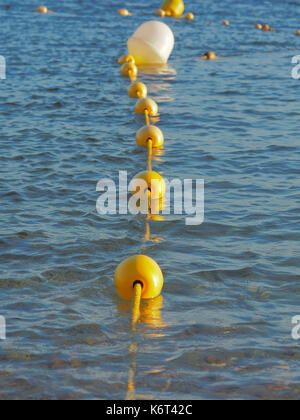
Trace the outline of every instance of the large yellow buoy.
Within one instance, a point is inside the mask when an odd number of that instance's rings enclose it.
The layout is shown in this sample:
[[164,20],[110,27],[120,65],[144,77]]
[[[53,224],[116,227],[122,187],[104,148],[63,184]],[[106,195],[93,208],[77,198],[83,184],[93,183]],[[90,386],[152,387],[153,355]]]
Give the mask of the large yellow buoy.
[[131,84],[128,89],[128,93],[129,97],[134,98],[146,98],[148,93],[147,87],[144,83],[138,82]]
[[147,256],[143,255],[135,255],[124,260],[116,269],[114,279],[116,289],[120,297],[125,300],[132,300],[133,297],[134,287],[137,282],[142,285],[142,299],[152,299],[160,295],[164,281],[162,272],[158,264],[154,260]]
[[147,98],[142,99],[138,100],[135,106],[135,113],[140,114],[146,113],[145,112],[147,109],[149,116],[157,116],[158,112],[158,106],[156,102],[152,99],[147,97]]
[[138,146],[146,146],[148,145],[148,141],[151,140],[152,142],[152,147],[156,148],[160,148],[163,146],[164,142],[164,137],[162,131],[157,127],[153,125],[146,125],[139,130],[136,135],[136,142]]
[[161,9],[165,11],[168,16],[168,14],[175,17],[180,17],[183,15],[185,6],[183,0],[165,0],[161,7]]

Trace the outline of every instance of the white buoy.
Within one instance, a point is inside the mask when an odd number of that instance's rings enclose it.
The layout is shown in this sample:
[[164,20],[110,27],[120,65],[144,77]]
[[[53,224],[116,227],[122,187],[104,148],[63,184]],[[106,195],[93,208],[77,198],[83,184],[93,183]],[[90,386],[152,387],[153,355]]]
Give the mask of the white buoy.
[[128,41],[128,48],[129,54],[133,56],[137,65],[141,65],[166,64],[174,48],[174,36],[172,30],[165,23],[158,21],[148,21],[140,26]]

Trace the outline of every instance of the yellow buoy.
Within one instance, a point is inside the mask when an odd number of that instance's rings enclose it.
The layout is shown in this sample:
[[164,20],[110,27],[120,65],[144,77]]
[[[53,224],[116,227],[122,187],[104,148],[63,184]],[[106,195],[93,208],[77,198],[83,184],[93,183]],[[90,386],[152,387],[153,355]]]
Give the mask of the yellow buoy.
[[148,188],[148,189],[151,193],[151,199],[154,200],[159,200],[163,199],[164,196],[166,191],[166,184],[162,176],[156,172],[154,171],[144,171],[139,173],[132,179],[136,180],[139,179],[143,181],[147,184]]
[[135,64],[135,60],[133,56],[131,55],[123,55],[118,59],[118,63],[121,65],[122,65],[129,62]]
[[223,23],[223,25],[228,26],[230,26],[230,22],[228,20],[224,20]]
[[146,146],[148,145],[148,141],[151,140],[152,142],[152,146],[155,148],[160,148],[163,146],[164,142],[164,137],[162,131],[157,127],[153,125],[146,125],[139,130],[136,135],[136,142],[138,146]]
[[136,283],[140,283],[142,286],[142,299],[152,299],[160,295],[164,281],[162,272],[158,264],[154,260],[147,256],[143,255],[135,255],[124,260],[116,269],[114,278],[115,286],[120,297],[125,300],[132,300],[134,291],[134,287]]
[[149,98],[145,98],[138,100],[135,106],[135,113],[140,114],[146,113],[144,112],[147,111],[148,111],[149,116],[156,116],[158,113],[158,106],[156,102],[153,99]]
[[36,10],[37,13],[48,13],[48,8],[45,6],[39,6]]
[[153,13],[157,16],[164,17],[166,16],[166,12],[165,11],[161,9],[158,9]]
[[148,91],[146,86],[145,84],[140,82],[136,82],[136,83],[131,84],[128,89],[128,95],[132,98],[146,98],[147,96]]
[[218,58],[214,52],[210,51],[211,52],[207,52],[202,58],[204,59],[213,60]]
[[263,32],[264,31],[269,31],[270,30],[270,26],[266,24],[262,27]]
[[261,24],[257,24],[255,27],[260,30],[262,30],[263,26]]
[[165,0],[161,7],[161,9],[165,11],[167,15],[170,15],[175,17],[179,17],[183,15],[184,11],[184,4],[183,0]]
[[118,9],[117,13],[122,16],[132,16],[132,12],[131,14],[127,9],[124,8],[119,10]]
[[123,76],[127,76],[136,77],[138,73],[138,69],[136,65],[132,63],[129,62],[122,65],[120,71]]
[[296,36],[300,36],[300,30],[297,30],[295,34]]
[[195,17],[193,13],[189,12],[188,14],[187,12],[186,19],[190,21],[194,20]]

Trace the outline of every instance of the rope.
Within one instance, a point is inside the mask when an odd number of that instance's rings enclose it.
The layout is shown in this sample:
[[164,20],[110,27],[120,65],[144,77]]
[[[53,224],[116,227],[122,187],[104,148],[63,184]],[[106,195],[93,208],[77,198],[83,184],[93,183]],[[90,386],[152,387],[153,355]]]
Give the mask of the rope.
[[151,139],[148,139],[147,143],[148,145],[148,171],[152,171],[152,144],[153,144]]
[[134,77],[131,70],[129,70],[129,76],[132,84],[133,83],[135,82],[135,75]]
[[145,108],[145,113],[146,125],[150,125],[149,111],[146,109]]
[[133,330],[135,330],[135,326],[139,318],[140,312],[140,307],[142,291],[142,285],[141,283],[137,281],[134,286],[133,304],[132,313],[132,324]]

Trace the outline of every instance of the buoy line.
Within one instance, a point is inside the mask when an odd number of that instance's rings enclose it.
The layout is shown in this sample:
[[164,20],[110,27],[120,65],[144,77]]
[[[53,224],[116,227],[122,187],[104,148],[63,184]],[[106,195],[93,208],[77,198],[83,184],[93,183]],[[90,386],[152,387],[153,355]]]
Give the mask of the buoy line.
[[[150,230],[149,221],[155,216],[151,213],[157,214],[163,207],[163,202],[166,189],[166,185],[164,179],[156,172],[152,170],[152,163],[153,149],[161,149],[164,144],[164,136],[161,130],[153,124],[151,119],[158,116],[158,106],[156,102],[148,96],[148,88],[144,83],[137,81],[138,69],[133,55],[122,55],[118,60],[121,75],[129,78],[131,82],[127,92],[129,97],[137,100],[134,109],[136,114],[144,115],[145,119],[145,125],[138,130],[136,134],[136,145],[145,147],[148,153],[147,162],[147,170],[139,173],[133,178],[144,181],[147,187],[144,192],[147,206],[145,241],[150,239]],[[158,264],[151,258],[145,255],[142,254],[129,257],[121,263],[116,269],[114,278],[117,291],[121,298],[132,301],[131,330],[134,334],[140,315],[140,307],[142,299],[154,299],[160,295],[163,287],[164,281],[163,274]],[[129,369],[126,400],[131,400],[135,399],[135,377],[137,369],[136,357],[138,352],[138,346],[133,335],[131,344],[129,348],[129,354],[131,361]],[[171,38],[171,46],[167,59],[173,48],[173,39]]]
[[[145,84],[137,81],[138,69],[135,63],[134,57],[130,55],[124,55],[119,58],[118,62],[121,66],[120,71],[121,75],[125,76],[130,78],[131,84],[128,89],[128,96],[137,99],[134,109],[136,114],[144,114],[145,120],[145,125],[136,133],[136,141],[137,145],[147,147],[148,153],[147,166],[147,170],[136,175],[133,179],[139,179],[145,181],[148,188],[146,192],[148,202],[146,220],[148,221],[154,206],[156,209],[160,207],[165,193],[165,181],[158,173],[152,170],[152,160],[153,148],[161,148],[164,143],[164,136],[160,129],[151,123],[151,118],[158,116],[158,105],[154,100],[148,97],[148,90]],[[161,292],[164,281],[162,272],[158,264],[152,259],[145,255],[136,255],[128,258],[119,265],[115,273],[115,286],[120,297],[128,300],[132,300],[132,326],[134,330],[139,317],[141,299],[152,299],[158,296]],[[153,180],[155,185],[153,188]]]

